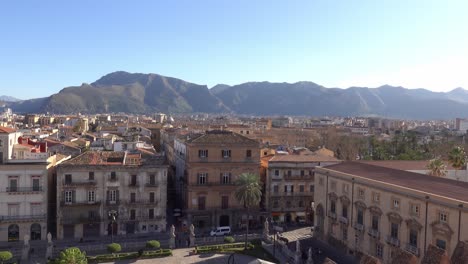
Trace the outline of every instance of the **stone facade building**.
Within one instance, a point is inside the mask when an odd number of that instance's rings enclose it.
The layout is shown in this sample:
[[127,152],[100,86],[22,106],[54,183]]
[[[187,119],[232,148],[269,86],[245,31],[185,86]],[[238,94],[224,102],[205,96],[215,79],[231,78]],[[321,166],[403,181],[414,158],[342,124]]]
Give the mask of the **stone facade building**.
[[468,239],[468,230],[465,225],[468,221],[468,183],[436,177],[431,177],[416,173],[371,165],[357,162],[346,162],[322,168],[316,168],[315,181],[315,211],[317,216],[315,222],[316,230],[315,235],[353,254],[361,252],[377,257],[384,263],[391,263],[396,256],[401,256],[400,251],[406,251],[413,254],[420,262],[428,252],[429,246],[433,245],[445,251],[450,258],[458,243]]
[[[138,233],[161,232],[166,230],[166,218],[167,168],[163,156],[159,156],[145,152],[108,152],[88,151],[58,166],[57,173],[57,235],[58,239],[71,238],[86,238],[96,236],[133,234]],[[115,214],[115,221],[111,218]]]

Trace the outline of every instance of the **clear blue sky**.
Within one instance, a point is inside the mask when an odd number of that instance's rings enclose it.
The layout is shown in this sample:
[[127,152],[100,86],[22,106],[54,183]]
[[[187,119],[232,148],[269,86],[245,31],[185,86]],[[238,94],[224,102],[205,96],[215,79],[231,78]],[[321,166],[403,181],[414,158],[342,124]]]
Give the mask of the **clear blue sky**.
[[375,0],[363,1],[306,0],[302,1],[250,0],[224,1],[220,0],[150,1],[85,0],[75,1],[31,1],[11,0],[0,2],[0,93],[24,99],[51,95],[64,87],[93,81],[105,74],[119,70],[132,72],[157,73],[211,86],[218,83],[235,84],[250,81],[294,82],[308,80],[330,87],[345,87],[359,85],[375,87],[384,84],[400,85],[411,88],[424,87],[434,90],[447,91],[459,86],[468,87],[468,0],[433,1],[427,0]]

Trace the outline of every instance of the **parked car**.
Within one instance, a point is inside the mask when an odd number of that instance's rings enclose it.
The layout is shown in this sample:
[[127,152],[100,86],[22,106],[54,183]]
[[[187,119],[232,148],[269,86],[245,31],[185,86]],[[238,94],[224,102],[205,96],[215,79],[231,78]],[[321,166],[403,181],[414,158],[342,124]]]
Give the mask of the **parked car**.
[[228,226],[221,226],[223,227],[218,227],[210,232],[210,236],[223,236],[230,235],[231,233],[231,228]]

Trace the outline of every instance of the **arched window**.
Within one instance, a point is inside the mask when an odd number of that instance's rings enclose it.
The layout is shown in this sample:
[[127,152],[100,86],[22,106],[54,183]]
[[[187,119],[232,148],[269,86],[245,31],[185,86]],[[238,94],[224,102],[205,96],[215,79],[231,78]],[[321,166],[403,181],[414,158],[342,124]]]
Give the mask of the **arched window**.
[[41,225],[37,223],[35,223],[31,225],[30,235],[30,239],[33,240],[41,240]]
[[17,224],[13,224],[8,227],[8,241],[18,241],[19,239],[19,226]]

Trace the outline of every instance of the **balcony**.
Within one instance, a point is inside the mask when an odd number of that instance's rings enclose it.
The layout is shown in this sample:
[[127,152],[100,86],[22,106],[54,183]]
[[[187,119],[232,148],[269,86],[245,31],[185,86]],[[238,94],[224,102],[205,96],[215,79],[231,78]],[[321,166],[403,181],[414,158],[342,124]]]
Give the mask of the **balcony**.
[[313,192],[276,192],[278,193],[273,192],[269,195],[276,197],[306,197],[308,196],[313,197]]
[[139,187],[139,183],[137,182],[131,182],[131,184],[130,182],[128,186],[131,187],[135,188]]
[[154,188],[159,186],[159,184],[155,182],[148,182],[150,183],[146,183],[145,186],[145,187]]
[[418,257],[419,257],[420,254],[419,249],[416,245],[406,244],[405,249],[407,251]]
[[0,216],[0,222],[15,222],[19,221],[24,222],[32,222],[40,220],[44,220],[46,219],[46,215],[44,214],[39,214],[35,215],[24,215],[6,216]]
[[189,183],[188,187],[202,187],[219,186],[227,186],[231,187],[237,185],[234,183],[229,183],[213,182],[209,182],[207,183],[202,184],[196,183]]
[[129,200],[125,202],[125,204],[130,205],[136,205],[134,206],[143,205],[151,205],[156,206],[158,205],[158,201],[154,200],[152,201],[148,199],[136,199],[134,200]]
[[9,193],[23,193],[38,192],[42,192],[43,190],[42,186],[36,186],[34,187],[6,187],[6,192]]
[[364,225],[359,223],[356,223],[355,221],[353,228],[354,226],[354,229],[359,230],[357,231],[363,232],[364,230]]
[[348,225],[348,218],[346,217],[341,216],[339,219],[339,222],[345,225]]
[[387,236],[386,241],[389,244],[393,246],[398,247],[400,246],[400,240],[397,238],[391,236]]
[[121,204],[121,200],[106,200],[106,206],[117,206]]
[[67,216],[61,219],[62,224],[73,224],[92,223],[98,223],[102,221],[101,217],[97,215],[91,216],[86,215],[82,214],[84,215],[72,216]]
[[379,239],[380,237],[380,233],[377,229],[371,228],[369,228],[368,231],[368,235],[374,238]]
[[293,181],[296,180],[308,180],[313,179],[313,175],[290,175],[284,174],[284,180],[290,181],[293,180]]
[[101,203],[101,201],[73,201],[71,202],[62,200],[60,203],[61,206],[99,206]]
[[146,214],[144,215],[135,215],[135,217],[125,216],[121,217],[120,220],[127,221],[147,221],[160,220],[165,219],[165,216],[157,215],[155,215],[151,216]]
[[331,210],[328,214],[328,218],[329,217],[334,220],[338,219],[337,218],[337,214],[335,212],[331,212]]
[[81,180],[76,180],[68,181],[64,180],[63,183],[64,186],[94,186],[98,183],[97,182],[96,180],[83,179]]

